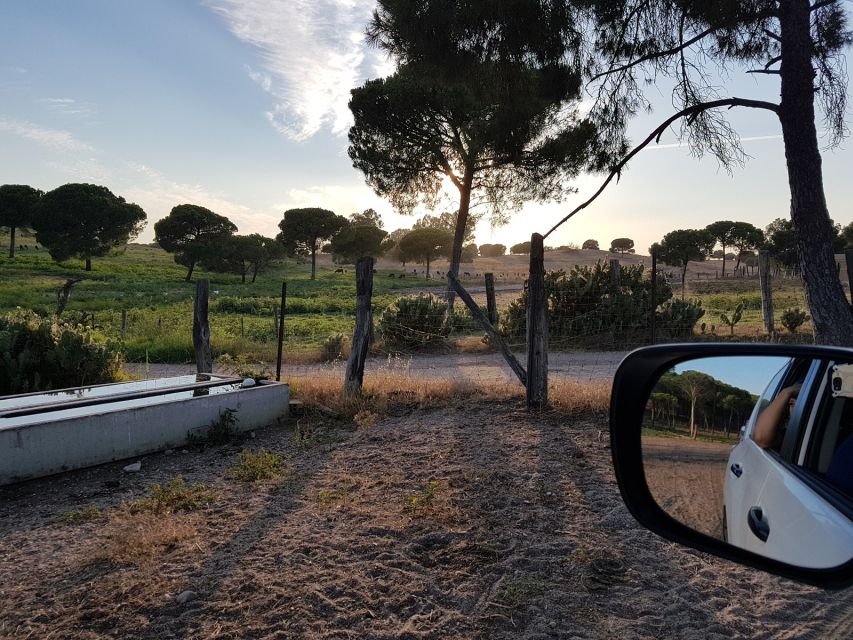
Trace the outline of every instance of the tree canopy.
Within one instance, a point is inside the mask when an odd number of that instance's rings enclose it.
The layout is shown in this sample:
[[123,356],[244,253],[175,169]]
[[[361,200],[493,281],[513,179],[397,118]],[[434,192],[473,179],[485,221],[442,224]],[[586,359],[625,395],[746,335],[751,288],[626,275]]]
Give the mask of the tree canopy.
[[383,242],[389,233],[373,225],[352,225],[345,228],[335,235],[331,242],[331,252],[335,261],[343,263],[354,264],[359,258],[367,256],[377,258],[384,254]]
[[233,235],[221,236],[216,240],[213,251],[206,252],[199,260],[206,270],[237,274],[241,276],[241,282],[245,284],[248,273],[252,274],[251,283],[255,282],[258,274],[266,269],[277,260],[284,256],[284,248],[277,241],[259,234],[251,234],[247,236]]
[[611,241],[609,251],[612,253],[619,253],[623,255],[626,253],[633,253],[635,252],[633,239],[628,238],[617,238]]
[[524,242],[518,243],[510,247],[510,254],[515,254],[526,255],[530,253],[531,249],[531,241],[526,241]]
[[311,280],[316,279],[316,257],[318,241],[331,239],[340,231],[348,225],[347,219],[329,210],[320,208],[298,208],[285,211],[282,219],[279,223],[280,233],[276,236],[288,252],[293,253],[304,247],[311,256]]
[[599,244],[597,240],[593,239],[589,239],[584,241],[582,248],[584,250],[599,250]]
[[19,185],[8,184],[0,186],[0,226],[10,228],[9,258],[15,258],[16,230],[20,228],[26,228],[31,225],[34,212],[43,192],[27,185]]
[[103,256],[113,250],[124,246],[141,232],[146,220],[146,214],[138,205],[129,203],[103,186],[81,183],[69,183],[43,195],[35,209],[32,224],[38,242],[47,248],[53,260],[62,261],[75,257],[85,260],[86,270],[91,270],[91,258]]
[[480,256],[485,258],[490,257],[500,257],[505,255],[507,249],[505,245],[497,243],[497,244],[488,244],[481,244],[479,247]]
[[684,300],[687,268],[690,261],[704,261],[711,252],[715,241],[714,237],[707,230],[676,230],[666,234],[660,243],[657,243],[649,250],[666,264],[681,268],[682,272],[682,298]]
[[224,238],[233,235],[238,229],[227,217],[217,214],[202,206],[189,204],[181,204],[174,206],[168,215],[154,224],[155,240],[165,251],[174,254],[174,259],[177,264],[187,267],[186,282],[190,281],[196,264],[205,261],[211,262]]
[[[413,224],[413,229],[424,228],[436,228],[443,229],[455,235],[457,214],[452,212],[444,212],[436,216],[427,213]],[[463,243],[469,243],[473,241],[475,236],[475,228],[479,218],[470,213],[465,227],[463,239]]]
[[383,222],[380,214],[372,208],[368,208],[361,212],[355,212],[349,216],[349,221],[352,226],[374,226],[380,229],[383,229]]
[[426,265],[427,277],[430,277],[430,266],[433,259],[440,256],[447,257],[450,253],[453,240],[453,236],[444,229],[434,228],[414,229],[403,237],[399,243],[400,254],[408,261],[424,262]]
[[486,0],[475,10],[468,1],[423,2],[416,5],[395,0],[380,0],[369,29],[372,42],[387,52],[397,63],[397,72],[383,79],[371,80],[353,91],[350,106],[355,122],[349,133],[351,160],[378,194],[389,198],[398,211],[410,212],[419,201],[432,208],[446,179],[458,190],[459,200],[449,273],[457,273],[470,207],[476,203],[486,210],[494,225],[502,223],[526,201],[558,198],[566,192],[566,181],[587,164],[591,128],[565,105],[580,99],[580,73],[563,55],[544,65],[533,56],[506,58],[485,47],[473,48],[465,33],[469,25],[489,21],[490,12],[501,10],[502,4]]

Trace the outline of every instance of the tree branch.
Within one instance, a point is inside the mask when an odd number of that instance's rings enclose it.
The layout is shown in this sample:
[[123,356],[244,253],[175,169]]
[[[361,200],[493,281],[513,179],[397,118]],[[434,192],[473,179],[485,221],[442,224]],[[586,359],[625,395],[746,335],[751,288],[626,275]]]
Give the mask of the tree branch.
[[596,192],[587,200],[578,206],[551,228],[542,238],[546,238],[554,231],[576,214],[594,202],[610,183],[614,177],[618,177],[625,166],[631,159],[652,142],[659,142],[661,136],[669,126],[679,119],[684,117],[691,121],[702,112],[721,107],[743,107],[763,109],[778,113],[779,105],[770,102],[733,97],[697,104],[683,109],[669,117],[660,125],[642,142],[630,152],[613,168],[608,176]]
[[717,28],[709,28],[704,31],[672,48],[665,50],[647,54],[621,66],[609,69],[593,76],[590,81],[594,81],[602,77],[616,73],[623,72],[648,61],[670,56],[676,54],[715,32]]
[[830,5],[835,4],[838,0],[820,0],[810,7],[810,12],[816,11],[826,6]]
[[782,39],[780,35],[768,29],[763,29],[763,31],[767,36],[776,41],[780,43],[782,42]]
[[766,69],[754,69],[752,70],[747,70],[746,73],[753,74],[781,75],[780,70]]

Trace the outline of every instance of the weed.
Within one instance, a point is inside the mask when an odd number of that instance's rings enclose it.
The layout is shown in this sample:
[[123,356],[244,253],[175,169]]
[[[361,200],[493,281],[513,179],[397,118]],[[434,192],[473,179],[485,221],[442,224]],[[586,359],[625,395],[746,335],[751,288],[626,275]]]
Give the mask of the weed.
[[261,449],[256,452],[244,450],[239,453],[236,464],[228,471],[228,476],[243,482],[255,482],[274,479],[274,478],[287,475],[288,469],[281,457],[266,449]]
[[348,500],[351,491],[355,489],[358,485],[356,481],[350,478],[344,478],[337,487],[330,489],[319,490],[314,493],[314,499],[323,506],[330,506],[338,502],[342,502]]
[[364,409],[353,415],[353,420],[358,427],[362,429],[369,429],[375,425],[379,417],[376,413],[366,409]]
[[187,440],[190,445],[205,446],[203,445],[218,446],[230,443],[237,435],[236,425],[239,421],[236,415],[236,411],[227,407],[220,414],[218,419],[212,423],[200,433],[196,432],[188,432],[187,436]]
[[163,485],[155,483],[148,486],[152,497],[139,499],[128,502],[123,505],[124,510],[131,514],[144,513],[163,514],[195,510],[208,505],[216,499],[216,493],[211,490],[204,484],[196,483],[188,486],[180,475]]
[[796,333],[799,327],[811,318],[807,314],[798,307],[795,308],[787,309],[782,313],[781,320],[782,325],[792,334]]
[[336,361],[342,359],[346,349],[347,339],[345,335],[341,333],[336,333],[331,335],[322,342],[321,346],[322,360],[326,362]]
[[500,594],[501,599],[509,606],[516,608],[522,607],[529,603],[532,599],[540,595],[545,591],[547,584],[541,575],[537,574],[532,574],[508,583],[501,589]]
[[96,505],[88,505],[88,506],[63,513],[59,518],[59,522],[63,524],[79,524],[99,519],[104,515]]
[[437,492],[440,487],[440,482],[432,480],[427,483],[425,490],[417,494],[406,497],[407,506],[415,511],[431,508],[435,500]]

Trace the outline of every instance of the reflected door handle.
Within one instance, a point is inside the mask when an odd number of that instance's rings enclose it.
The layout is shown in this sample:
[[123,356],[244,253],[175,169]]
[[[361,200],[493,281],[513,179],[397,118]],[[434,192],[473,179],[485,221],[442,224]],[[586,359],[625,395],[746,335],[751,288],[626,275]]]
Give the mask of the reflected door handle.
[[738,463],[733,463],[730,468],[731,472],[738,478],[742,476],[743,470],[740,464]]
[[753,534],[763,542],[766,542],[769,536],[770,530],[769,523],[764,517],[763,511],[761,507],[753,506],[748,513],[748,525]]

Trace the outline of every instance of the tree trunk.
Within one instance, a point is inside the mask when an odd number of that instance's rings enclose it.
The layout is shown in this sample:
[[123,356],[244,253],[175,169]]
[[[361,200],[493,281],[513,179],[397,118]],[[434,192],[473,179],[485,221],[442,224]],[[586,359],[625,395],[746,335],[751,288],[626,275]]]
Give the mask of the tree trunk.
[[15,257],[16,230],[16,226],[10,226],[10,237],[9,258],[12,259]]
[[315,237],[312,241],[311,264],[311,279],[312,281],[316,279],[316,258],[317,244],[317,240]]
[[726,256],[726,245],[723,243],[721,243],[723,255],[722,265],[721,276],[724,280],[725,276]]
[[853,346],[853,311],[848,303],[834,265],[833,240],[834,236],[823,189],[821,158],[815,125],[814,90],[815,73],[812,64],[813,44],[810,31],[811,10],[809,0],[788,0],[779,3],[779,18],[782,42],[781,55],[781,101],[778,115],[781,122],[791,197],[791,217],[797,238],[797,251],[808,303],[815,329],[816,343],[843,346]]
[[686,262],[682,270],[682,275],[681,300],[684,301],[685,297],[686,278],[686,274],[688,266]]
[[251,283],[255,283],[258,272],[258,269],[256,265],[253,270],[252,279],[251,278]]
[[[460,196],[460,202],[458,210],[451,257],[448,271],[448,275],[452,274],[454,278],[458,278],[459,266],[461,262],[461,258],[462,250],[469,212],[472,186],[474,177],[472,171],[466,171],[459,188]],[[452,286],[448,283],[447,298],[449,311],[453,310],[455,299],[455,292]]]
[[185,280],[187,282],[191,282],[192,275],[194,270],[195,262],[194,262],[190,264]]
[[[427,256],[426,261],[426,278],[430,280],[430,258],[431,257]],[[449,297],[448,300],[449,302]]]
[[362,388],[365,364],[369,349],[372,326],[371,304],[373,285],[373,267],[374,261],[372,257],[361,257],[356,264],[356,322],[345,374],[344,395],[360,395]]
[[86,256],[85,261],[85,270],[87,271],[91,271],[92,269],[91,257]]

